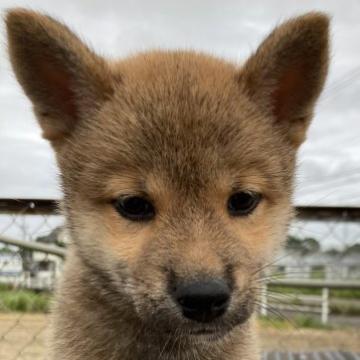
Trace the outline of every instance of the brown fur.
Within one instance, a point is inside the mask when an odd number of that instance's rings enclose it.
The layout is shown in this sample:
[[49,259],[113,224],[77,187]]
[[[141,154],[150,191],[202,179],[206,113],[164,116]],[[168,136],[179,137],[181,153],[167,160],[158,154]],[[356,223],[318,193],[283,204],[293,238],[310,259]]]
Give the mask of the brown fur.
[[[303,140],[318,96],[325,81],[328,59],[328,17],[319,13],[310,13],[287,22],[276,29],[241,68],[220,59],[190,51],[152,51],[111,63],[94,54],[69,29],[52,18],[21,9],[8,12],[7,21],[10,56],[17,78],[32,101],[45,137],[50,140],[56,152],[64,193],[63,209],[73,241],[62,282],[57,294],[52,339],[52,357],[57,360],[150,359],[259,359],[252,314],[257,304],[260,270],[269,263],[285,237],[288,223],[292,215],[291,204],[292,182],[297,148]],[[232,283],[233,291],[228,312],[215,324],[202,325],[185,319],[168,293],[168,283],[170,278],[193,279],[204,276],[226,277]],[[113,208],[112,200],[123,194],[148,194],[156,208],[156,219],[145,223],[132,222],[121,217]],[[226,200],[235,188],[262,192],[263,198],[256,210],[249,216],[233,218],[226,211]],[[217,331],[213,335],[192,335],[188,332],[205,328]]]

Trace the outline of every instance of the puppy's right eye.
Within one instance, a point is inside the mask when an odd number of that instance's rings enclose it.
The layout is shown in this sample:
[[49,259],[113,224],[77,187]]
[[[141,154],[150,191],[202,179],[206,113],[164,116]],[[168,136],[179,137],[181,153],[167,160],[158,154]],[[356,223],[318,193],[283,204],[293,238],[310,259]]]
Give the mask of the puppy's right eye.
[[135,221],[147,221],[153,219],[155,215],[155,211],[154,207],[150,201],[145,198],[138,196],[127,196],[116,199],[113,204],[118,213],[123,217],[130,220]]
[[230,215],[235,217],[248,215],[253,212],[261,200],[261,194],[255,192],[249,191],[240,191],[231,195],[228,201],[227,207]]

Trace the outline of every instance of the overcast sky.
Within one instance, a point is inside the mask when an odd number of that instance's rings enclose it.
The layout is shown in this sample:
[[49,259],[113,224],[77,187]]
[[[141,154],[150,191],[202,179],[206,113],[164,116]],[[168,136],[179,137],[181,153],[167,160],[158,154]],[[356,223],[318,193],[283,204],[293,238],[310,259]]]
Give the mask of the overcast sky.
[[[78,0],[74,1],[34,0],[0,0],[0,10],[16,6],[23,6],[46,12],[64,21],[101,54],[112,57],[122,57],[134,52],[151,48],[190,48],[206,51],[240,63],[254,50],[261,40],[276,24],[290,16],[316,9],[328,12],[332,17],[332,63],[327,86],[319,103],[316,116],[310,129],[307,143],[300,150],[297,187],[295,200],[297,205],[360,205],[360,0],[297,1],[283,0],[273,1],[192,0],[188,1],[150,0]],[[57,183],[57,173],[54,157],[49,146],[40,136],[40,131],[32,114],[30,104],[23,94],[12,73],[6,54],[4,27],[1,23],[0,74],[0,197],[22,198],[57,198],[61,197]]]

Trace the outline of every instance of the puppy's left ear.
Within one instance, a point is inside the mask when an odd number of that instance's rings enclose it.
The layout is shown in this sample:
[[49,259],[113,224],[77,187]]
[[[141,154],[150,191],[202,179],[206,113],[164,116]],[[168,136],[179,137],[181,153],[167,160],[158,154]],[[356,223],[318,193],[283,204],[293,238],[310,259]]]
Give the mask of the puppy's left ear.
[[313,113],[316,101],[324,85],[328,69],[329,47],[329,18],[321,13],[309,13],[293,19],[276,28],[265,40],[245,64],[240,73],[240,82],[245,92],[256,105],[262,109],[266,115],[270,115],[293,146],[298,147],[305,138],[305,134]]
[[10,60],[13,66],[17,78],[27,95],[33,103],[35,112],[43,131],[43,136],[57,146],[70,134],[80,121],[87,121],[113,93],[113,86],[111,72],[105,60],[92,51],[66,26],[53,18],[26,9],[13,9],[7,13],[6,20]]

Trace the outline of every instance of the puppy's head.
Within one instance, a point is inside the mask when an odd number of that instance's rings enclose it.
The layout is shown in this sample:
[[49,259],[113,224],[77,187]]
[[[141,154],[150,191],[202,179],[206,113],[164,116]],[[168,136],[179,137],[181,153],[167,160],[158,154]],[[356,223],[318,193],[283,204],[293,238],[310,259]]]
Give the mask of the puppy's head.
[[328,60],[328,18],[322,14],[312,13],[291,20],[276,28],[242,67],[196,52],[148,52],[112,64],[93,53],[68,28],[49,17],[23,10],[15,10],[8,13],[7,20],[10,56],[18,79],[32,102],[44,135],[54,147],[62,175],[65,214],[79,257],[100,276],[92,280],[104,284],[132,305],[139,319],[155,331],[171,332],[175,329],[192,334],[221,334],[246,321],[255,308],[259,271],[269,260],[284,239],[291,212],[292,179],[297,148],[302,142],[326,76]]

